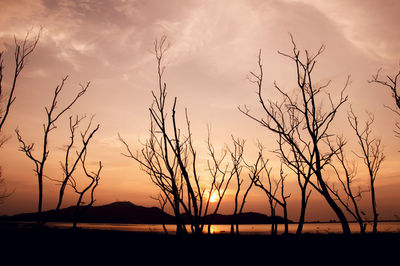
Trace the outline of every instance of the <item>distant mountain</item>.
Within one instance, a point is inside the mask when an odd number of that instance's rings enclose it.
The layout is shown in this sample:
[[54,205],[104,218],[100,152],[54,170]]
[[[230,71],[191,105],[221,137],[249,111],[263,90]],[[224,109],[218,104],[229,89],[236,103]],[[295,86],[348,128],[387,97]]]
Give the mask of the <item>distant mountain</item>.
[[[156,207],[145,207],[136,205],[130,202],[124,201],[126,202],[115,202],[110,204],[99,206],[92,206],[79,216],[79,222],[113,223],[149,224],[173,224],[175,221],[174,216],[168,214]],[[280,223],[284,223],[284,219],[278,216],[273,218],[267,216],[263,214],[252,212],[243,213],[237,217],[238,224],[269,224],[273,221]],[[57,212],[54,210],[43,212],[44,219],[47,221],[72,222],[75,208],[73,205],[72,207],[61,209]],[[204,218],[208,223],[212,218],[212,224],[230,224],[233,219],[233,215],[228,215],[216,214],[213,218],[209,215]],[[36,213],[24,213],[8,217],[8,219],[19,221],[36,221]],[[189,222],[188,218],[183,215],[184,221]]]
[[[173,223],[174,217],[164,212],[156,207],[145,207],[136,205],[130,202],[115,202],[110,204],[99,206],[92,206],[82,213],[79,217],[80,222],[114,223],[150,224],[156,224],[164,222],[167,223]],[[73,217],[75,209],[75,205],[67,208],[61,209],[57,212],[54,210],[43,212],[44,220],[49,221],[63,221],[68,222],[73,221]],[[28,221],[36,220],[36,213],[27,213],[25,214],[19,214],[11,217],[13,220]]]

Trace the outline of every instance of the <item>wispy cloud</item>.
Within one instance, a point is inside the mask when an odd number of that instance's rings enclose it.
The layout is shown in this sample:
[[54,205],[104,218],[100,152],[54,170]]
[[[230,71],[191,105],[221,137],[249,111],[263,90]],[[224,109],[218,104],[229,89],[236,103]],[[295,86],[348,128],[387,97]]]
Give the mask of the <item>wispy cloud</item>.
[[[43,32],[37,49],[24,70],[12,115],[19,119],[10,122],[11,131],[18,125],[26,132],[32,132],[32,138],[37,140],[44,106],[63,75],[71,74],[63,97],[72,97],[79,83],[90,79],[92,83],[87,93],[70,113],[96,113],[101,123],[101,132],[93,143],[95,147],[93,155],[104,156],[104,164],[119,167],[106,169],[121,170],[108,182],[115,187],[134,175],[141,179],[140,172],[136,167],[130,173],[121,161],[121,145],[116,137],[118,132],[137,143],[147,137],[149,120],[148,107],[152,104],[151,90],[157,89],[156,67],[153,51],[154,40],[165,33],[172,44],[165,58],[166,68],[164,79],[168,86],[168,97],[178,96],[178,119],[185,119],[182,110],[187,106],[195,135],[199,137],[198,145],[201,150],[207,135],[206,124],[213,124],[213,142],[217,145],[229,144],[231,134],[249,139],[248,146],[254,146],[252,140],[260,138],[272,146],[274,141],[264,131],[241,116],[237,110],[238,105],[256,106],[258,102],[255,93],[255,88],[246,78],[249,71],[257,70],[258,52],[261,48],[264,72],[265,97],[272,100],[279,96],[273,90],[274,79],[285,90],[290,91],[296,86],[295,67],[288,59],[279,55],[277,51],[290,52],[292,48],[288,32],[292,33],[299,48],[314,51],[322,44],[328,45],[316,68],[315,81],[334,79],[332,90],[341,87],[348,74],[352,74],[354,80],[348,92],[356,96],[350,100],[360,109],[377,108],[377,99],[389,102],[390,98],[366,86],[368,77],[380,66],[397,66],[400,48],[399,14],[400,2],[393,0],[380,1],[376,0],[333,1],[317,0],[144,0],[2,0],[0,4],[0,49],[13,47],[13,36],[23,38],[28,30],[35,32],[43,25]],[[388,118],[382,112],[376,116],[381,128],[387,128]],[[16,149],[11,144],[4,156]],[[54,137],[54,146],[63,138]],[[207,160],[206,151],[198,157]],[[33,181],[25,181],[28,188]],[[32,171],[29,164],[26,171]]]

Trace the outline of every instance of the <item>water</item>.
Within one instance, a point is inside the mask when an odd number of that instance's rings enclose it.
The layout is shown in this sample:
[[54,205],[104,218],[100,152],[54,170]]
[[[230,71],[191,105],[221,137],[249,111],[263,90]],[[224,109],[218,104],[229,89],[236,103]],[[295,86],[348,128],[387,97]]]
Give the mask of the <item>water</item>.
[[[79,223],[78,227],[85,229],[113,230],[126,231],[141,232],[164,233],[163,225],[157,224],[124,224],[102,223]],[[317,233],[321,234],[338,233],[342,233],[342,229],[340,223],[306,223],[303,227],[303,233]],[[251,224],[247,225],[240,225],[239,230],[241,234],[255,234],[266,235],[270,234],[271,229],[271,225],[261,224]],[[378,225],[378,231],[383,232],[400,233],[400,221],[395,222],[380,222]],[[226,224],[211,225],[211,233],[216,234],[226,234],[230,233],[230,225]],[[50,222],[46,224],[51,227],[64,228],[68,228],[72,227],[72,223]],[[349,225],[352,232],[357,233],[360,231],[357,223],[350,223]],[[165,226],[169,233],[175,233],[176,225],[165,225]],[[289,233],[295,233],[297,229],[297,224],[289,224]],[[284,232],[284,225],[278,225],[278,234]],[[372,223],[368,223],[366,229],[367,233],[372,231]],[[205,226],[205,231],[207,230],[207,226]],[[189,226],[187,230],[190,230]]]

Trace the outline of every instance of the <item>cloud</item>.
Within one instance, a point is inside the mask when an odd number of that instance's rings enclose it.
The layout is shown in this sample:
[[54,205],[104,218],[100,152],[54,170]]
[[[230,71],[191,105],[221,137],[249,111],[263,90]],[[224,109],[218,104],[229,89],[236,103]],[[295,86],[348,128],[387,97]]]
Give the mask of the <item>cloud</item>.
[[33,69],[28,69],[26,72],[25,70],[23,76],[26,78],[44,78],[48,76],[48,74],[46,70],[42,68],[37,68]]
[[395,0],[379,1],[371,0],[361,1],[363,0],[349,1],[340,0],[338,1],[325,1],[319,0],[315,1],[303,0],[302,2],[313,6],[318,9],[332,21],[338,25],[346,39],[367,56],[378,61],[398,61],[397,54],[400,48],[400,33],[397,29],[397,26],[400,22],[400,18],[398,14],[400,10],[400,2]]
[[[13,110],[16,120],[25,131],[40,134],[43,107],[63,75],[70,74],[71,79],[63,92],[63,103],[72,97],[78,83],[85,80],[92,80],[90,88],[84,97],[73,107],[73,113],[96,113],[101,122],[101,129],[91,150],[94,160],[107,158],[105,163],[123,176],[132,175],[125,163],[121,161],[121,145],[116,136],[118,131],[137,147],[138,139],[144,141],[148,135],[149,107],[152,101],[150,90],[157,88],[156,64],[153,51],[154,40],[165,33],[172,45],[166,56],[167,69],[164,78],[168,85],[168,104],[174,96],[179,97],[177,111],[185,129],[183,108],[188,107],[192,128],[201,150],[207,136],[206,123],[213,124],[215,146],[230,142],[230,134],[247,138],[249,150],[254,146],[252,142],[260,137],[273,150],[274,140],[264,130],[242,116],[235,107],[240,105],[258,106],[254,86],[246,80],[247,72],[257,69],[258,50],[262,49],[264,75],[265,97],[272,100],[276,95],[272,86],[274,79],[286,92],[296,87],[295,66],[286,58],[278,55],[277,51],[290,52],[292,48],[288,33],[292,32],[300,50],[316,51],[322,43],[327,45],[327,50],[319,59],[315,72],[315,81],[333,79],[340,89],[349,72],[360,81],[358,91],[354,82],[351,89],[357,97],[353,101],[364,101],[365,105],[357,105],[360,109],[376,105],[380,90],[370,96],[365,90],[366,78],[378,68],[377,64],[389,65],[398,60],[399,44],[398,18],[399,4],[395,1],[383,1],[265,0],[145,0],[15,0],[0,2],[0,46],[13,47],[13,35],[24,37],[27,30],[44,26],[38,48],[23,73],[18,97]],[[115,188],[123,178],[114,173]],[[198,156],[206,159],[206,150]],[[131,169],[136,175],[137,169]]]

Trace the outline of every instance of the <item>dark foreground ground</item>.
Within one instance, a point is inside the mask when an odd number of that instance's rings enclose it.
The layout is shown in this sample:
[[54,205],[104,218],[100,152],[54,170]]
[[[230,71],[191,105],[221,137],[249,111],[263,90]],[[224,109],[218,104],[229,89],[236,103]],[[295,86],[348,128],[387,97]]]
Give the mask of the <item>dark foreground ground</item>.
[[26,263],[34,265],[79,265],[86,264],[93,265],[97,264],[104,265],[207,265],[238,265],[242,262],[246,265],[351,265],[400,265],[400,234],[386,233],[361,235],[357,234],[347,236],[335,234],[306,234],[301,236],[291,235],[268,236],[264,235],[246,235],[232,236],[228,234],[178,237],[173,235],[102,230],[44,228],[40,230],[31,228],[9,227],[0,227],[0,253],[2,261],[10,261],[8,265],[22,265]]

